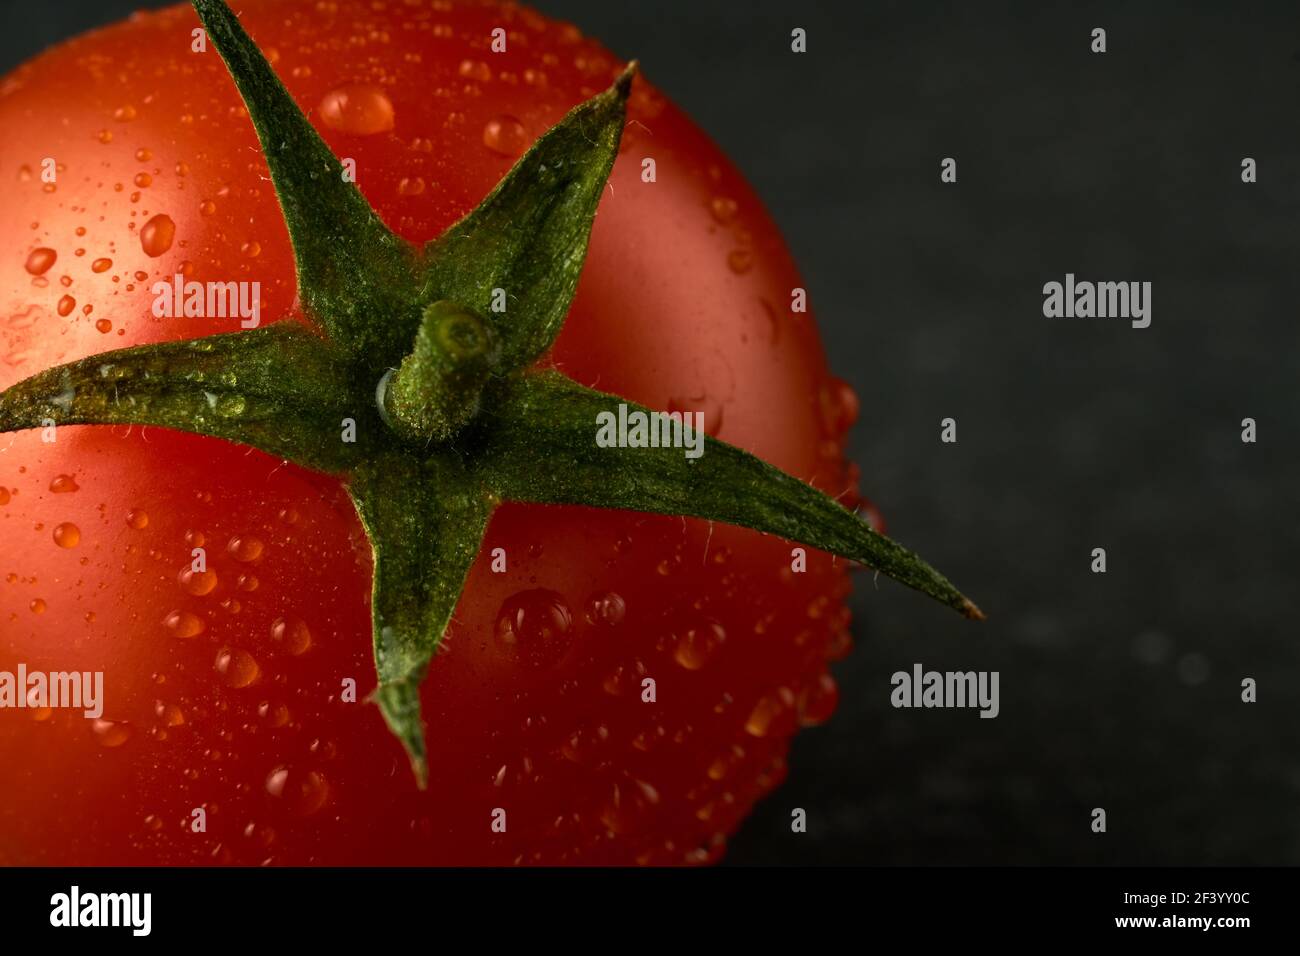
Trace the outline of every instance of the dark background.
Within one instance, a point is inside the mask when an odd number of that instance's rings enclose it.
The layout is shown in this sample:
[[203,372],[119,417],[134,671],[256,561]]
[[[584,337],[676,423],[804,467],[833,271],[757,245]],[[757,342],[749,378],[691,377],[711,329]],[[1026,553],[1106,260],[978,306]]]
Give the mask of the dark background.
[[[795,740],[789,782],[757,810],[733,843],[729,863],[1300,863],[1300,737],[1296,611],[1300,556],[1296,317],[1300,283],[1300,6],[1289,4],[991,4],[537,0],[543,12],[576,22],[622,57],[638,56],[652,78],[727,150],[765,199],[801,265],[836,371],[856,387],[864,407],[850,448],[894,535],[926,554],[992,615],[984,626],[967,625],[899,586],[860,576],[853,601],[858,650],[836,669],[843,697],[837,718]],[[157,3],[148,0],[1,0],[0,73],[53,42]],[[981,721],[975,711],[893,710],[888,676],[917,662],[929,668],[1000,670],[1001,716]],[[1138,331],[1122,320],[1044,319],[1041,286],[1069,272],[1082,279],[1152,281],[1153,325]],[[808,834],[789,833],[792,806],[808,810]],[[940,184],[939,161],[957,158],[958,184]],[[958,444],[939,443],[940,419],[957,419]],[[1240,183],[1242,157],[1257,159],[1259,183]],[[1090,573],[1091,548],[1107,548],[1108,573]],[[808,53],[789,52],[792,27],[808,30]],[[1239,441],[1244,416],[1259,421],[1258,444]],[[1259,703],[1241,703],[1240,680],[1258,680]],[[1090,53],[1090,31],[1107,28],[1108,53]],[[1091,808],[1107,809],[1108,833],[1090,832]]]

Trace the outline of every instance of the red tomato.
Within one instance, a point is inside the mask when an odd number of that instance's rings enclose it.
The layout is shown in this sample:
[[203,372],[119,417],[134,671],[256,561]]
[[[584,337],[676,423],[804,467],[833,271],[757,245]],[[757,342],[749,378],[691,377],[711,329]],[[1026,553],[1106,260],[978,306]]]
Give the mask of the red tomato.
[[[750,806],[783,779],[788,741],[797,727],[826,720],[837,696],[826,661],[848,649],[845,564],[814,551],[805,574],[791,573],[791,544],[730,526],[577,507],[504,506],[497,513],[422,694],[431,767],[428,791],[416,790],[404,752],[364,697],[373,687],[369,546],[340,483],[238,446],[158,429],[63,426],[51,444],[34,431],[2,437],[0,479],[0,671],[103,671],[103,716],[93,720],[66,709],[0,709],[0,862],[10,864],[341,864],[692,863],[716,860]],[[236,330],[232,319],[153,318],[151,284],[180,273],[199,281],[260,280],[265,322],[294,310],[295,282],[290,244],[252,125],[216,51],[191,52],[194,13],[184,6],[134,18],[56,47],[0,82],[0,171],[6,182],[0,226],[0,387],[53,365],[114,348]],[[803,285],[770,217],[720,150],[644,78],[637,79],[624,147],[601,205],[579,294],[549,361],[577,380],[657,408],[703,408],[709,431],[836,495],[854,496],[841,441],[855,411],[851,391],[829,377],[811,316],[790,313],[791,289]],[[240,18],[334,151],[356,161],[358,185],[386,221],[407,240],[427,242],[476,205],[533,139],[616,76],[620,63],[575,28],[510,5],[243,0]],[[508,29],[508,53],[490,52],[492,28]],[[204,548],[207,572],[191,573],[193,549]],[[644,157],[656,160],[656,182],[641,182]],[[492,573],[494,548],[506,552],[507,573]],[[357,682],[358,702],[343,700],[346,678]],[[54,160],[57,182],[42,181],[45,159]],[[655,701],[643,701],[643,679],[655,680]]]

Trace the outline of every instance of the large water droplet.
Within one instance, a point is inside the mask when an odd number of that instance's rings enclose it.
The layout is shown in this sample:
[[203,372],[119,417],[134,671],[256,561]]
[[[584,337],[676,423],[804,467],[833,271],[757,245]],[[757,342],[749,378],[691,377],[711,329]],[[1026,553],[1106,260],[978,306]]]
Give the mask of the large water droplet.
[[256,537],[245,535],[237,535],[230,539],[227,546],[228,553],[238,561],[246,563],[251,563],[260,559],[264,551],[264,543]]
[[621,623],[625,616],[626,606],[623,598],[615,592],[607,592],[593,596],[586,605],[586,617],[589,623],[607,626],[615,626]]
[[163,619],[163,626],[176,638],[187,639],[195,637],[204,632],[206,625],[203,619],[188,611],[178,610],[170,613]]
[[53,540],[60,548],[71,549],[77,547],[81,539],[81,533],[79,528],[76,524],[64,522],[56,526],[53,532]]
[[30,274],[40,276],[51,268],[57,259],[57,251],[43,246],[32,251],[27,258],[25,268]]
[[678,634],[674,647],[674,658],[679,665],[688,670],[699,670],[711,659],[726,639],[725,629],[716,621],[702,621],[684,629]]
[[99,745],[106,748],[116,748],[125,744],[131,735],[131,727],[124,722],[101,719],[93,720],[92,727],[92,734]]
[[193,565],[187,565],[181,569],[178,575],[178,583],[185,592],[195,596],[207,596],[218,586],[219,580],[216,570],[208,569],[201,571],[195,571]]
[[528,135],[522,123],[516,118],[507,114],[501,114],[489,120],[484,127],[483,144],[494,153],[511,158],[521,155],[528,144]]
[[65,474],[61,474],[50,480],[49,489],[52,493],[72,493],[78,491],[79,487],[76,482],[73,476]]
[[167,214],[158,214],[151,218],[141,229],[140,234],[141,246],[146,255],[153,258],[161,256],[170,250],[174,242],[176,227],[174,222]]
[[272,639],[289,654],[296,656],[304,654],[311,647],[312,641],[311,633],[306,623],[299,619],[293,618],[278,618],[272,626]]
[[218,651],[214,663],[214,668],[222,677],[227,686],[234,688],[242,688],[250,686],[259,679],[261,672],[260,666],[252,655],[241,649],[224,647]]
[[547,589],[530,589],[515,594],[504,602],[497,617],[495,632],[497,644],[509,657],[531,667],[542,667],[556,663],[566,655],[572,643],[572,620],[569,608],[561,595]]
[[310,815],[320,810],[329,799],[329,784],[323,774],[314,770],[300,770],[280,765],[269,773],[265,782],[266,792],[295,814]]
[[124,518],[128,526],[135,530],[142,530],[148,526],[149,522],[149,515],[142,509],[131,509]]
[[326,126],[337,131],[359,135],[370,135],[392,130],[396,121],[393,106],[386,93],[377,87],[362,85],[351,85],[338,88],[327,93],[320,103],[318,114]]

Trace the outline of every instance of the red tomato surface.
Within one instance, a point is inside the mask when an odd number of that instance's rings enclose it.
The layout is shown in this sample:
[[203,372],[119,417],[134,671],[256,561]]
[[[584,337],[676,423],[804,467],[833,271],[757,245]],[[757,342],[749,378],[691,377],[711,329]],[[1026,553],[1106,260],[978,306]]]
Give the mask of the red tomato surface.
[[[375,684],[370,644],[368,544],[340,482],[221,441],[152,428],[60,427],[52,444],[35,431],[0,436],[0,670],[103,671],[106,703],[98,721],[65,709],[0,709],[0,864],[689,863],[715,860],[753,802],[781,781],[791,733],[830,716],[837,693],[825,665],[848,648],[845,563],[812,551],[806,574],[791,574],[791,543],[719,524],[574,507],[502,506],[421,693],[429,744],[430,789],[417,791],[403,751],[365,697]],[[150,286],[179,272],[199,281],[260,280],[265,323],[295,311],[291,247],[252,125],[217,52],[191,53],[192,10],[181,7],[144,15],[60,45],[0,81],[0,387],[56,364],[114,348],[237,330],[237,319],[154,318]],[[811,316],[790,313],[791,289],[803,285],[770,217],[720,150],[644,78],[637,78],[624,147],[601,205],[578,297],[550,361],[578,381],[659,408],[703,408],[709,431],[848,501],[855,493],[840,447],[856,403],[829,374]],[[359,186],[389,225],[411,241],[429,241],[480,201],[533,139],[613,78],[622,64],[578,30],[519,7],[460,3],[242,0],[240,18],[336,154],[356,160]],[[489,52],[491,29],[508,29],[508,53]],[[188,574],[194,547],[206,549],[207,574]],[[508,574],[491,573],[490,551],[507,552]],[[641,182],[641,159],[656,159],[657,182]],[[357,680],[359,702],[341,700],[344,678]],[[656,702],[642,701],[642,678],[655,678]],[[45,158],[56,160],[57,182],[41,181]],[[495,808],[506,810],[506,833],[491,828]]]

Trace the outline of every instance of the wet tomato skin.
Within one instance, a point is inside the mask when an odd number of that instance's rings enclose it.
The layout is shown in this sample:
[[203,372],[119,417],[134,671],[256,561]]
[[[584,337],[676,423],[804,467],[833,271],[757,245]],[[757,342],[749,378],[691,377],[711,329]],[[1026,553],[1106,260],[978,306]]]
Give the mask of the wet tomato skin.
[[[781,782],[790,735],[831,715],[836,695],[826,662],[848,649],[845,565],[812,550],[805,573],[792,573],[791,543],[719,524],[591,509],[508,505],[499,509],[422,693],[429,740],[430,789],[416,790],[404,755],[365,696],[375,685],[369,643],[369,549],[341,483],[227,443],[155,428],[60,427],[52,444],[35,431],[3,436],[0,483],[0,671],[103,671],[105,706],[97,720],[66,709],[0,709],[0,864],[338,864],[699,863],[715,860],[753,802]],[[194,13],[182,7],[136,17],[58,46],[0,81],[0,387],[56,364],[115,348],[237,330],[231,318],[154,318],[152,285],[178,274],[197,281],[259,281],[264,322],[294,313],[296,291],[290,245],[250,121],[216,52],[191,52]],[[579,381],[657,408],[704,410],[709,431],[850,502],[856,493],[841,448],[857,402],[829,375],[811,314],[790,312],[792,290],[803,285],[773,223],[729,160],[644,78],[637,79],[626,138],[595,224],[589,259],[567,324],[548,361]],[[410,241],[430,240],[480,201],[533,139],[614,77],[622,63],[575,28],[510,5],[244,0],[239,16],[335,153],[355,160],[359,187],[389,224]],[[492,28],[507,28],[507,53],[489,51]],[[507,572],[492,572],[494,548],[505,549]],[[655,159],[655,182],[641,180],[644,158]]]

